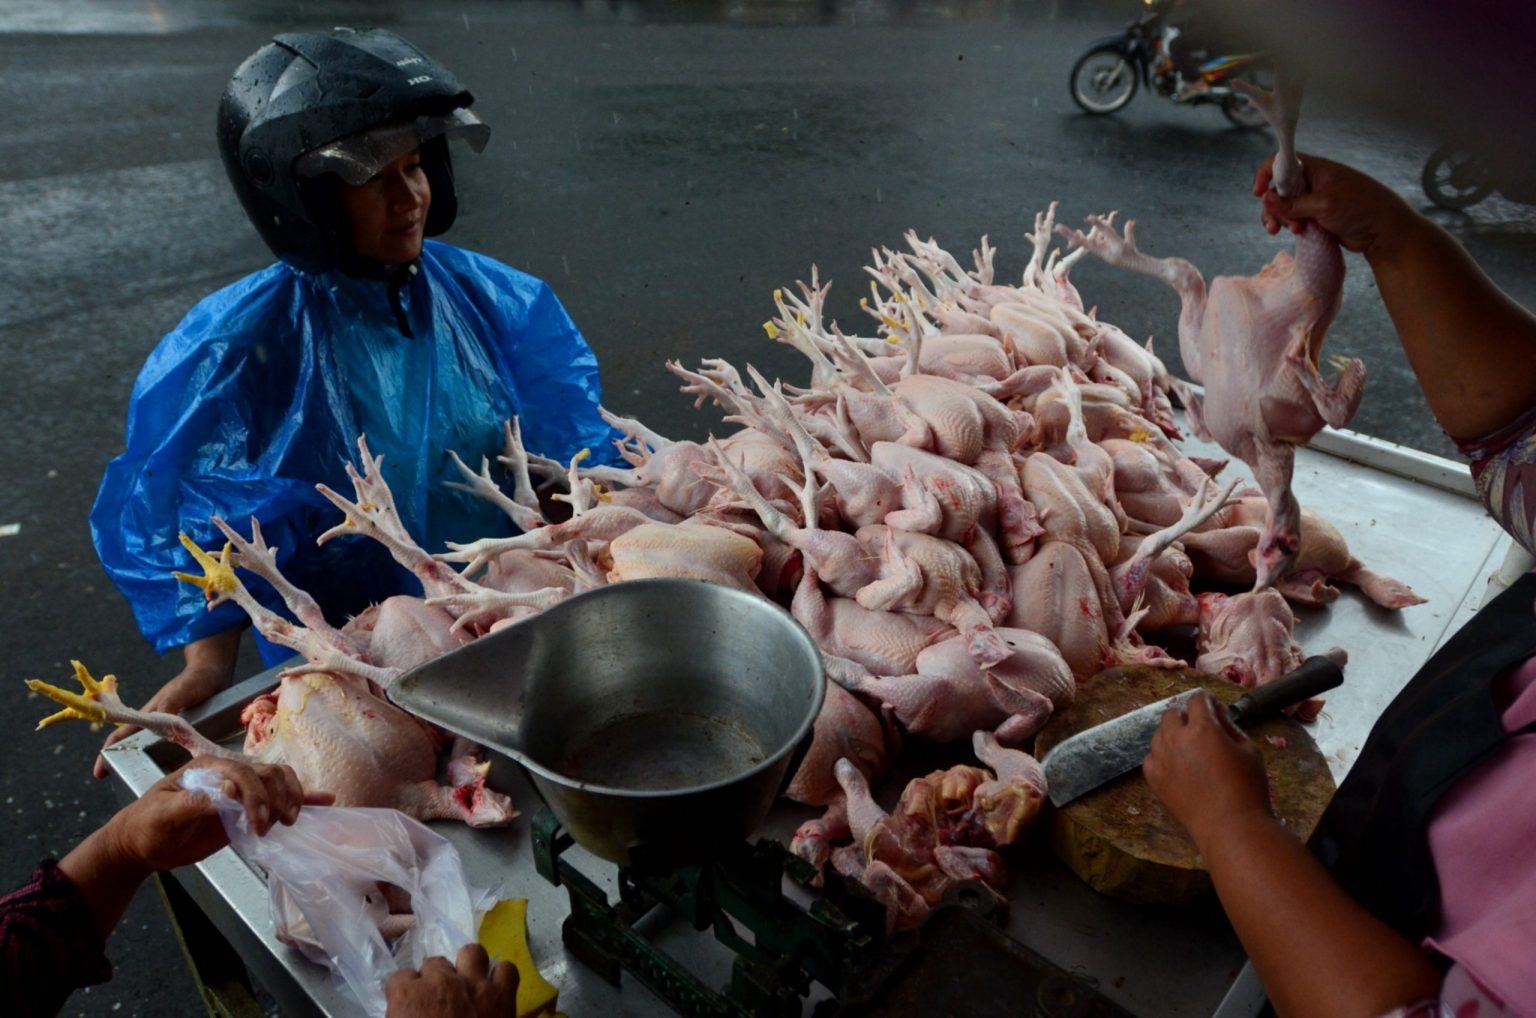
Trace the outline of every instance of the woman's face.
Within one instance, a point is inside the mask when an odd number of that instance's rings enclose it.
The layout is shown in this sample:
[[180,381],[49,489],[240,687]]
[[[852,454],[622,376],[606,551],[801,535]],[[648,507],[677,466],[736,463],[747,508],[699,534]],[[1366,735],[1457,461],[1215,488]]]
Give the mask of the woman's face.
[[360,257],[391,266],[404,264],[413,260],[420,254],[431,196],[429,182],[423,169],[419,150],[414,150],[389,164],[364,184],[355,186],[343,184],[340,190],[341,201],[350,227],[353,250]]

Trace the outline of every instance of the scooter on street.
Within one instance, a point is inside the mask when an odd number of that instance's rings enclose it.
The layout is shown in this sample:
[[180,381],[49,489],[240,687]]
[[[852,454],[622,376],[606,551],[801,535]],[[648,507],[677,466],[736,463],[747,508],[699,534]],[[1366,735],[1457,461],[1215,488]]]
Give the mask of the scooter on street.
[[1273,69],[1262,52],[1215,56],[1198,66],[1203,89],[1183,79],[1167,47],[1178,31],[1167,26],[1168,4],[1145,0],[1147,10],[1119,35],[1103,37],[1093,42],[1074,64],[1069,79],[1072,99],[1084,112],[1096,115],[1113,114],[1128,105],[1141,85],[1173,101],[1189,105],[1217,104],[1230,122],[1244,129],[1258,128],[1265,123],[1257,108],[1230,83],[1241,78],[1261,87],[1273,89]]
[[1450,143],[1438,147],[1429,157],[1422,171],[1421,182],[1426,195],[1438,206],[1452,210],[1463,210],[1483,200],[1496,190],[1489,167],[1481,156]]

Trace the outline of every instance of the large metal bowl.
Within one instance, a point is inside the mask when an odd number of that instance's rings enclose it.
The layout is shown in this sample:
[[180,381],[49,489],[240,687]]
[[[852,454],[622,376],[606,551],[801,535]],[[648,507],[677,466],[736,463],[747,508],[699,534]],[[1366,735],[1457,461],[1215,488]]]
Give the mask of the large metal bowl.
[[819,650],[804,629],[784,610],[758,595],[695,580],[653,579],[614,584],[570,598],[540,614],[472,642],[406,674],[388,690],[391,700],[420,717],[499,751],[523,764],[540,794],[579,845],[621,865],[664,866],[707,859],[727,844],[743,840],[760,825],[809,739],[826,690]]

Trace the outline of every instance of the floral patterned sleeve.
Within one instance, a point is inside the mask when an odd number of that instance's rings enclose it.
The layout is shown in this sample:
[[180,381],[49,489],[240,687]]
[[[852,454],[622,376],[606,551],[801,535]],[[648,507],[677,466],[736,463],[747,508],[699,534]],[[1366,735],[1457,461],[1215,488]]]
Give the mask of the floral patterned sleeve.
[[1453,965],[1445,977],[1438,999],[1423,1001],[1408,1007],[1394,1009],[1379,1018],[1502,1018],[1515,1015],[1499,1001],[1480,987],[1463,966]]
[[1488,436],[1472,441],[1456,440],[1459,450],[1472,460],[1471,470],[1479,495],[1491,514],[1512,537],[1528,551],[1536,556],[1536,409],[1532,409],[1510,424]]

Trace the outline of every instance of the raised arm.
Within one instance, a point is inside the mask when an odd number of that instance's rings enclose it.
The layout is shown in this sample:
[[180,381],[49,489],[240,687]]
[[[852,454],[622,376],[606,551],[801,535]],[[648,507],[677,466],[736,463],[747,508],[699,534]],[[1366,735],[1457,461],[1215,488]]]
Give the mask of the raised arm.
[[1267,161],[1255,176],[1255,194],[1263,197],[1265,227],[1272,233],[1310,218],[1336,235],[1345,249],[1365,255],[1411,365],[1435,417],[1452,438],[1468,441],[1487,437],[1536,406],[1536,316],[1500,291],[1452,235],[1419,213],[1391,189],[1355,169],[1314,156],[1301,155],[1311,190],[1295,198],[1282,198],[1269,189],[1271,166]]

